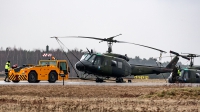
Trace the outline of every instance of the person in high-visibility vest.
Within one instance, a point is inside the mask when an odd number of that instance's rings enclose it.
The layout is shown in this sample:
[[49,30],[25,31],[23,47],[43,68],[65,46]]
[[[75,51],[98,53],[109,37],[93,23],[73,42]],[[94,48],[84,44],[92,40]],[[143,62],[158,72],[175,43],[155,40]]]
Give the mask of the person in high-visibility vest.
[[178,70],[178,74],[180,77],[181,73],[181,68],[179,64]]
[[181,72],[179,68],[178,70],[178,74],[180,77]]
[[172,74],[172,82],[176,82],[177,80],[177,76],[179,76],[178,71],[178,67],[176,65],[173,69]]
[[6,82],[10,82],[8,77],[8,73],[10,69],[10,61],[7,61],[5,65],[5,72],[6,76],[4,80]]

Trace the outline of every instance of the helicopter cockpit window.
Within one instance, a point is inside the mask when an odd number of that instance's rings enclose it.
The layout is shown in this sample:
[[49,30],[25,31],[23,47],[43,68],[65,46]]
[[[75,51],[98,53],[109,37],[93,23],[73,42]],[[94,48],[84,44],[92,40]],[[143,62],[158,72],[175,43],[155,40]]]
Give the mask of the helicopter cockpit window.
[[111,66],[116,67],[117,67],[117,61],[113,60],[111,60]]
[[[180,74],[180,76],[183,76],[184,74],[184,70],[182,70]],[[170,73],[170,75],[171,75],[171,74]]]
[[196,78],[200,78],[200,74],[198,73],[196,73]]
[[89,59],[91,55],[89,54],[84,54],[81,58],[80,60],[88,60]]
[[180,73],[182,74],[184,79],[188,79],[189,78],[188,73],[189,72],[184,70]]
[[85,54],[83,55],[82,56],[80,60],[86,59],[84,58],[89,54]]
[[104,64],[106,66],[108,62],[106,60]]
[[118,62],[118,68],[122,68],[122,62]]
[[97,55],[92,55],[89,59],[88,61],[92,63],[93,63],[96,56]]
[[91,56],[89,53],[85,58],[84,60],[88,60]]
[[99,56],[98,56],[95,58],[94,65],[102,65],[103,59],[103,57]]

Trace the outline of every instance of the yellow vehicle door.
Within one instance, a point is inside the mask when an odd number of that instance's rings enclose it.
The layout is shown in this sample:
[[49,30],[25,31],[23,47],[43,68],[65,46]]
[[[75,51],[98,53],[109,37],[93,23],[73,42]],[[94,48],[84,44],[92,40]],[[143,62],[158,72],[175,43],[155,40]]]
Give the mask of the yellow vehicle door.
[[49,71],[49,67],[47,66],[43,66],[42,68],[41,66],[39,70],[38,74],[39,72],[38,76],[38,80],[47,80],[48,78]]
[[[60,75],[61,71],[65,74],[65,80],[69,79],[68,78],[68,66],[66,62],[58,62],[58,68],[60,69],[60,73],[59,73]],[[59,74],[58,79],[58,80],[62,80],[62,76],[61,78]]]

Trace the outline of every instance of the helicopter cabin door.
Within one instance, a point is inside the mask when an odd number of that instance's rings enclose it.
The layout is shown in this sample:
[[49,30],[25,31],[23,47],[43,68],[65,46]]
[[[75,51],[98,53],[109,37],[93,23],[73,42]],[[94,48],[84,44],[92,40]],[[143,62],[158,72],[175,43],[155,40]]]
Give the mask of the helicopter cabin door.
[[123,61],[118,59],[113,58],[111,61],[112,72],[112,76],[115,77],[124,77],[124,72]]
[[102,73],[101,71],[102,74],[100,75],[105,76],[109,77],[111,75],[112,71],[110,64],[110,58],[108,57],[103,57],[103,59],[101,69]]
[[182,77],[185,83],[188,83],[190,79],[190,74],[189,76],[188,70],[184,70],[182,74]]
[[194,70],[193,72],[191,69],[190,73],[191,77],[190,79],[190,83],[200,83],[200,75],[199,71]]
[[198,69],[195,75],[196,81],[196,83],[200,83],[200,71]]
[[103,67],[102,69],[104,58],[105,57],[98,55],[97,54],[94,60],[93,65],[94,66],[93,69],[94,72],[99,75],[104,75],[103,72]]

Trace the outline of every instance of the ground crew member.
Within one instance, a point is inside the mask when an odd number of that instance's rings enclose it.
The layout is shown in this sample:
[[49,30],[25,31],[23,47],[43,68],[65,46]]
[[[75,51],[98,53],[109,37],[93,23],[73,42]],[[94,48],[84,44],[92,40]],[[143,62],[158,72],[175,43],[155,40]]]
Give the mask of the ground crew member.
[[178,76],[182,75],[181,74],[181,72],[179,68],[178,70]]
[[180,77],[181,73],[181,68],[179,64],[178,70],[178,74]]
[[6,82],[10,82],[8,77],[8,73],[10,69],[10,61],[7,61],[5,65],[5,72],[6,76],[4,80]]
[[174,67],[173,71],[172,72],[172,79],[173,83],[177,81],[177,76],[179,76],[178,71],[178,67]]

